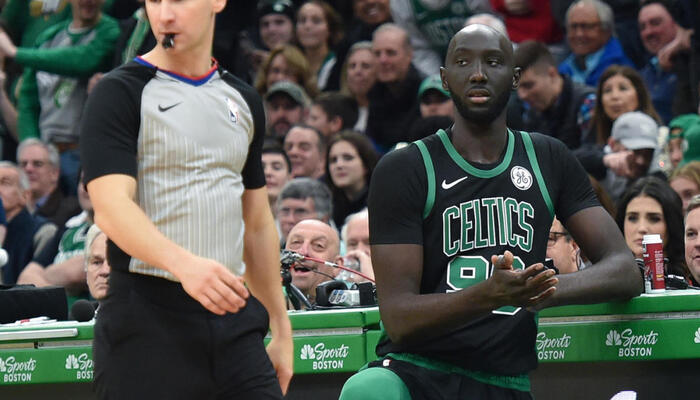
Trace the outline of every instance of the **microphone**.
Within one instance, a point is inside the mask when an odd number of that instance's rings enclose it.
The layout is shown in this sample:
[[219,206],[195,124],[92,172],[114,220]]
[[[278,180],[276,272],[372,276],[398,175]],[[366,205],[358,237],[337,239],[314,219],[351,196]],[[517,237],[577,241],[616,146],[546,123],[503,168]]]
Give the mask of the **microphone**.
[[281,253],[280,256],[280,263],[290,265],[303,260],[306,258],[302,255],[293,251],[284,249]]
[[81,322],[85,322],[89,321],[93,319],[95,315],[95,308],[93,302],[86,300],[82,299],[75,302],[71,308],[71,312],[72,316],[76,321]]
[[174,34],[170,33],[165,35],[161,43],[164,49],[169,49],[174,47]]

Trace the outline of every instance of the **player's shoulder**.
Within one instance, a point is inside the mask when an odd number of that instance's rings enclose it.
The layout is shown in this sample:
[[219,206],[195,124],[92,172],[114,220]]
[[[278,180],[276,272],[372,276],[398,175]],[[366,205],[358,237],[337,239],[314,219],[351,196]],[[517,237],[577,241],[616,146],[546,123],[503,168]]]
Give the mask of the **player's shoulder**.
[[417,162],[422,162],[420,151],[415,143],[403,143],[381,157],[375,169],[387,169],[395,173],[399,171],[404,170],[408,167]]
[[519,134],[524,136],[528,136],[538,154],[542,151],[555,152],[567,152],[569,151],[566,145],[560,140],[552,136],[544,134],[537,132],[515,131],[516,134]]

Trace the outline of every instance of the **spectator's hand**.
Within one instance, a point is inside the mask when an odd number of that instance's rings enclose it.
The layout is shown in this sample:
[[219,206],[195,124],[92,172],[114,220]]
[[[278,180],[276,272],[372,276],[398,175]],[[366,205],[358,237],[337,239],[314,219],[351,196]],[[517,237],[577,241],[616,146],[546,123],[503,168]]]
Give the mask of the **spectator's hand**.
[[625,177],[630,176],[632,172],[629,167],[629,161],[635,154],[631,151],[627,150],[625,151],[621,151],[609,154],[606,154],[603,158],[603,162],[605,166],[618,176]]
[[516,270],[512,269],[513,257],[511,251],[506,251],[503,255],[490,257],[493,265],[493,274],[487,281],[491,286],[489,293],[495,295],[499,304],[531,308],[536,306],[553,295],[556,289],[555,285],[559,282],[554,276],[555,270],[545,270],[542,263],[534,264],[522,270]]
[[177,268],[175,275],[180,281],[185,291],[193,298],[203,305],[207,310],[219,315],[223,315],[227,312],[235,313],[245,306],[249,293],[244,284],[243,278],[236,276],[223,265],[213,260],[196,256],[191,260],[183,261],[182,265]]
[[90,94],[92,90],[96,85],[102,78],[104,74],[100,72],[97,72],[89,79],[87,87],[87,93]]
[[291,336],[287,337],[273,336],[266,349],[268,355],[276,372],[277,378],[280,384],[283,394],[287,393],[288,387],[293,374],[293,342]]
[[694,31],[691,29],[686,29],[679,26],[675,38],[661,49],[657,55],[660,67],[665,71],[669,71],[673,65],[671,58],[679,52],[689,50],[691,37]]
[[529,0],[505,0],[504,5],[508,13],[512,15],[524,15],[532,11],[531,6]]
[[15,57],[17,50],[16,46],[12,42],[12,41],[5,31],[0,29],[0,54],[6,57],[13,58]]
[[[374,276],[371,258],[368,254],[362,251],[358,250],[351,250],[346,253],[346,257],[355,258],[359,263],[360,267],[359,272],[360,272],[374,280]],[[360,276],[356,276],[355,282],[362,282],[366,280]]]

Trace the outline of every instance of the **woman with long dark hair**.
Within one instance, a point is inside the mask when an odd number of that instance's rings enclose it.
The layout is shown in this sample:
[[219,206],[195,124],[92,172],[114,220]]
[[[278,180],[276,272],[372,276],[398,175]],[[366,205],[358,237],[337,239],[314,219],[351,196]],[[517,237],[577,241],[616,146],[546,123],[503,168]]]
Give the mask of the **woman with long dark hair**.
[[625,193],[618,203],[617,222],[623,233],[628,246],[637,258],[642,258],[643,251],[642,244],[643,236],[649,234],[659,234],[664,244],[664,256],[670,260],[667,266],[667,273],[684,276],[686,271],[684,251],[684,228],[682,202],[680,198],[667,182],[655,177],[644,177],[635,182]]
[[352,131],[346,130],[339,133],[330,140],[327,148],[326,161],[326,171],[327,183],[331,190],[333,198],[333,219],[337,227],[343,226],[346,216],[359,211],[366,207],[367,195],[371,174],[378,160],[378,156],[371,142],[365,135]]

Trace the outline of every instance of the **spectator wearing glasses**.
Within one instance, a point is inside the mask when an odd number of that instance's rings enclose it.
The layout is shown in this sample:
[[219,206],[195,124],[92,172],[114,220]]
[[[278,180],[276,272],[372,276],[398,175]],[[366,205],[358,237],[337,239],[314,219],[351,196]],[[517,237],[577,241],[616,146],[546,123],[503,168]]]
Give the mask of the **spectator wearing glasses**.
[[580,248],[560,221],[555,218],[550,229],[547,244],[546,257],[552,259],[554,266],[558,269],[560,274],[564,274],[576,272],[584,267],[580,254]]
[[571,77],[574,82],[583,83],[590,86],[596,86],[600,76],[607,67],[614,64],[633,66],[632,62],[626,56],[619,41],[613,36],[614,28],[614,15],[610,6],[598,0],[580,0],[573,3],[568,9],[566,15],[566,31],[567,41],[572,53],[559,66],[559,71],[563,74]]
[[331,193],[327,186],[319,180],[308,178],[295,178],[287,183],[282,189],[278,197],[276,211],[276,216],[279,223],[282,246],[286,242],[287,236],[292,228],[299,222],[305,219],[316,219],[324,222],[329,223],[332,213],[332,206]]
[[[41,216],[52,222],[57,226],[63,226],[69,218],[80,213],[81,209],[76,197],[68,194],[59,183],[60,168],[59,155],[55,147],[35,138],[28,138],[21,142],[17,150],[17,159],[19,165],[25,173],[29,181],[31,191],[27,203],[27,207],[33,214]],[[76,187],[77,176],[72,186]]]

